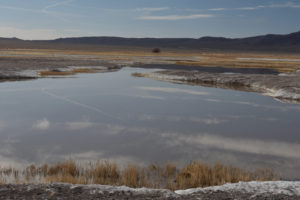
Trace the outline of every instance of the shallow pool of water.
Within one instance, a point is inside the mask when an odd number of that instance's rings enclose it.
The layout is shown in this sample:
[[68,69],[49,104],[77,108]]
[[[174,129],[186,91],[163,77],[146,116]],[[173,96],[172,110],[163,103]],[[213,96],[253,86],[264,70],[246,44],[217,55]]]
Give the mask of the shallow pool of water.
[[157,81],[145,78],[132,77],[131,73],[148,71],[144,69],[125,68],[118,72],[91,74],[82,74],[72,78],[63,78],[55,79],[47,78],[30,81],[0,83],[0,165],[12,165],[17,166],[32,163],[56,162],[70,158],[85,161],[89,160],[108,159],[123,163],[133,162],[143,164],[155,163],[162,164],[171,161],[179,165],[199,159],[205,162],[213,163],[218,162],[249,168],[272,168],[281,173],[288,178],[300,178],[300,105],[285,104],[260,94],[196,86],[183,85]]

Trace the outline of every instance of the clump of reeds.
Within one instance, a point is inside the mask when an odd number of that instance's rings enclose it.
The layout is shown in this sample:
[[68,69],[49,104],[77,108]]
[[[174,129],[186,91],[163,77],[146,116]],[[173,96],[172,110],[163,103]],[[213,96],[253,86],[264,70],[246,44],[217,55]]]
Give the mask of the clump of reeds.
[[116,163],[108,161],[103,161],[91,162],[85,165],[80,165],[73,160],[69,160],[64,162],[52,165],[45,164],[40,166],[32,165],[29,166],[23,170],[16,170],[12,168],[0,169],[0,184],[4,184],[8,182],[8,178],[12,183],[49,183],[58,182],[78,184],[92,184],[113,185],[117,186],[124,185],[135,188],[141,187],[156,188],[165,188],[173,190],[220,185],[227,183],[235,183],[241,181],[266,181],[277,180],[280,178],[270,170],[259,170],[251,171],[231,166],[222,165],[222,164],[209,165],[198,161],[186,165],[182,168],[178,169],[175,164],[169,163],[162,167],[162,166],[152,164],[147,167],[140,167],[135,164],[130,164],[126,167],[120,168]]

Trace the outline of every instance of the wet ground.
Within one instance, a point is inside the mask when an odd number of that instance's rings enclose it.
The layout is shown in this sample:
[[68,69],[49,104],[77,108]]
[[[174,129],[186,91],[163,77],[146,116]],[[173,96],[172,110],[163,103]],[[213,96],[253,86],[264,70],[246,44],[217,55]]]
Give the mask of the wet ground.
[[242,68],[234,67],[236,68],[224,67],[211,67],[195,66],[191,66],[172,64],[146,64],[142,65],[134,65],[130,67],[133,67],[149,69],[155,69],[174,70],[180,70],[195,71],[199,72],[218,73],[233,73],[252,74],[271,74],[276,75],[280,73],[276,70],[275,69],[257,68]]
[[18,80],[25,80],[31,78],[37,78],[36,71],[45,70],[50,70],[60,68],[66,68],[70,66],[97,66],[114,67],[118,67],[118,65],[112,64],[102,60],[80,59],[69,57],[56,58],[38,57],[0,57],[0,81],[11,80],[17,79]]
[[273,97],[280,100],[285,101],[292,103],[300,103],[300,72],[296,72],[287,74],[283,73],[277,75],[275,71],[267,69],[239,69],[237,70],[228,68],[227,71],[219,68],[214,69],[216,70],[203,70],[199,69],[198,71],[184,70],[169,70],[153,72],[145,74],[140,74],[139,76],[152,78],[156,80],[167,81],[178,83],[213,87],[227,89],[256,92],[262,93],[262,94]]

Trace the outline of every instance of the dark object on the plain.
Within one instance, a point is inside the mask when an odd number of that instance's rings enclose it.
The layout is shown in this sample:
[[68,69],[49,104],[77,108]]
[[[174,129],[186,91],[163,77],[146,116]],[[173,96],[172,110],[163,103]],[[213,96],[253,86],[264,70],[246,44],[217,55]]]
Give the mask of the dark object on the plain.
[[152,51],[152,53],[160,53],[162,51],[158,48],[154,48]]

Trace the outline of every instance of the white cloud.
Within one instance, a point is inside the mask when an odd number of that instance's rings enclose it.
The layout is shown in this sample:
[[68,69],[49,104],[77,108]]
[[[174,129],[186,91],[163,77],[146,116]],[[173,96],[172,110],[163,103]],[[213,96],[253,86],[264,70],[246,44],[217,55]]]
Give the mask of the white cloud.
[[74,130],[78,130],[92,127],[94,125],[93,123],[86,120],[82,121],[72,122],[67,122],[66,125],[68,129]]
[[142,115],[139,117],[139,120],[144,121],[152,121],[157,119],[157,117],[153,115],[149,115],[146,114]]
[[9,137],[5,139],[2,138],[1,140],[0,147],[0,155],[12,155],[15,150],[16,145],[19,141],[20,140],[13,138]]
[[173,88],[161,87],[155,87],[139,86],[141,87],[136,87],[137,89],[149,91],[157,91],[171,93],[183,93],[193,95],[209,95],[209,93],[201,91],[192,90],[188,89]]
[[54,11],[50,11],[52,10],[50,9],[61,6],[66,6],[70,5],[73,1],[74,0],[64,0],[66,1],[62,1],[55,3],[49,5],[38,11],[42,13],[58,19],[59,20],[66,22],[71,22],[69,19],[68,21],[66,17],[75,17],[79,15],[74,15],[66,13],[58,12]]
[[212,11],[221,11],[236,10],[253,10],[262,9],[268,7],[268,6],[263,5],[259,5],[257,6],[242,7],[236,8],[211,8],[207,10]]
[[213,8],[207,9],[210,11],[224,11],[241,10],[255,10],[269,8],[296,8],[294,9],[300,8],[300,4],[296,4],[292,2],[286,2],[288,3],[280,4],[275,4],[265,5],[251,6],[247,7],[231,8]]
[[36,121],[33,125],[33,128],[40,130],[46,130],[50,128],[50,123],[46,118],[41,120]]
[[245,153],[249,153],[263,155],[268,155],[281,157],[292,158],[300,158],[300,145],[296,143],[281,142],[275,141],[267,141],[256,139],[249,139],[231,138],[214,135],[208,134],[199,135],[191,136],[164,133],[163,136],[169,139],[168,145],[191,145],[202,146],[202,145],[211,147],[219,149],[223,149],[228,150]]
[[20,11],[31,12],[35,13],[39,13],[39,11],[37,10],[25,8],[10,6],[0,6],[0,9],[13,10]]
[[139,118],[139,120],[143,121],[166,120],[172,122],[189,122],[202,123],[208,125],[216,125],[228,122],[230,120],[228,117],[223,119],[211,117],[204,118],[196,117],[190,117],[182,116],[172,115],[165,117],[154,115],[141,115]]
[[292,2],[286,2],[288,3],[280,4],[273,4],[268,7],[272,8],[300,8],[300,4],[296,4]]
[[217,99],[216,99],[204,99],[209,102],[213,102],[220,103],[224,101]]
[[[11,168],[13,166],[14,169],[23,169],[25,165],[26,167],[28,164],[28,162],[19,158],[13,158],[10,156],[8,156],[0,155],[0,168]],[[4,182],[8,184],[14,179],[9,178]]]
[[35,39],[41,40],[48,39],[54,39],[60,37],[60,36],[55,30],[47,29],[23,29],[11,27],[0,27],[0,33],[1,37],[9,37],[9,38],[13,37],[17,37],[17,38],[30,40]]
[[278,110],[284,112],[291,110],[295,110],[299,111],[300,108],[296,106],[283,106],[269,105],[259,104],[251,102],[243,101],[233,101],[232,103],[236,104],[245,105],[253,107],[267,109],[271,109]]
[[[223,123],[227,121],[228,120],[223,120],[215,118],[210,118],[212,119],[201,119],[205,124],[210,125],[215,125]],[[193,121],[193,118],[192,119]]]
[[79,33],[82,31],[78,29],[65,29],[62,31],[69,33]]
[[65,160],[70,159],[82,162],[83,161],[89,161],[87,162],[93,161],[97,161],[104,157],[104,153],[103,152],[89,151],[88,152],[74,153],[66,155],[62,155],[64,161]]
[[0,120],[0,131],[4,128],[6,123],[4,121]]
[[148,99],[161,100],[165,100],[166,98],[158,96],[148,95],[135,95],[135,97],[139,98]]
[[58,159],[61,160],[66,160],[70,159],[74,160],[78,163],[83,166],[90,166],[91,161],[92,162],[100,162],[109,161],[113,163],[115,163],[122,168],[122,167],[126,167],[128,164],[133,163],[139,163],[139,165],[146,165],[143,161],[131,156],[118,156],[107,154],[106,152],[100,151],[88,151],[86,152],[74,153],[62,155],[57,156],[56,158],[56,155],[48,155],[49,158],[53,157]]
[[66,1],[62,1],[51,4],[41,9],[34,9],[26,8],[11,6],[1,6],[0,4],[0,9],[13,10],[26,12],[30,12],[32,13],[48,15],[48,16],[56,18],[62,21],[69,22],[71,22],[65,18],[68,17],[82,17],[76,14],[76,15],[69,14],[65,12],[64,13],[60,12],[50,11],[51,9],[59,6],[66,6],[70,5],[73,1],[74,0],[64,0]]
[[164,11],[169,9],[169,7],[158,7],[156,8],[139,8],[135,9],[138,11],[153,12],[160,11]]
[[178,116],[169,116],[168,115],[167,120],[172,121],[178,122],[183,121],[187,121],[199,123],[203,123],[207,125],[216,125],[227,122],[229,120],[225,119],[209,118],[190,117]]
[[56,7],[60,6],[67,5],[73,2],[73,0],[66,0],[64,1],[60,1],[49,5],[44,8],[44,10],[45,10]]
[[265,8],[265,6],[261,5],[257,6],[249,7],[246,7],[236,8],[236,10],[255,10]]
[[142,20],[188,20],[204,18],[212,18],[216,16],[209,14],[195,14],[193,15],[172,15],[156,16],[143,16],[138,19]]
[[223,11],[228,9],[226,8],[212,8],[207,10],[211,11]]

